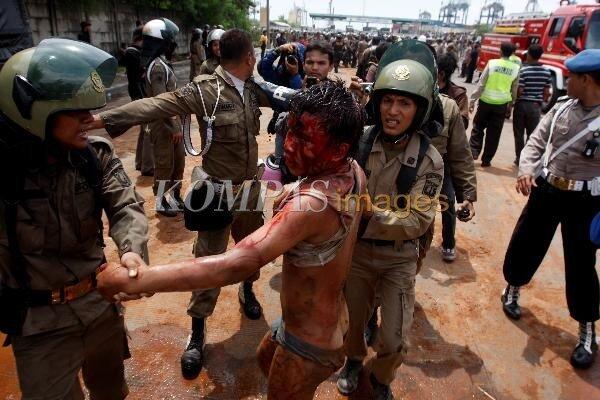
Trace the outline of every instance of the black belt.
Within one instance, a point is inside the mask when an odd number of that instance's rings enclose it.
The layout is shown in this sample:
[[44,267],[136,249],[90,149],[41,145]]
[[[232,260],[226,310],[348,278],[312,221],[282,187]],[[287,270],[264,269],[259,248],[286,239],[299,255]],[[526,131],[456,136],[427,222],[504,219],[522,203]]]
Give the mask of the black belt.
[[376,246],[393,246],[395,245],[395,241],[387,240],[373,239],[369,239],[361,238],[362,241],[372,244]]

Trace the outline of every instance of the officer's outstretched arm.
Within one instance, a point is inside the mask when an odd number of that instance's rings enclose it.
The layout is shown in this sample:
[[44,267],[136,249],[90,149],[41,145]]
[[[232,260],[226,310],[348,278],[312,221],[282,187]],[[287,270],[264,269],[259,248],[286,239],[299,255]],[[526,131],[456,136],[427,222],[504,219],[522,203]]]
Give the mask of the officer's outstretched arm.
[[265,225],[247,237],[226,253],[218,255],[199,258],[176,263],[156,266],[149,268],[140,268],[136,279],[129,278],[126,269],[117,264],[112,264],[98,276],[98,289],[107,300],[114,301],[113,296],[120,292],[131,294],[162,292],[187,291],[220,287],[244,280],[262,267],[287,251],[301,241],[322,236],[329,229],[332,236],[340,227],[338,214],[329,207],[324,209],[321,202],[311,197],[302,197],[300,205],[302,211],[298,211],[298,202],[290,202]]

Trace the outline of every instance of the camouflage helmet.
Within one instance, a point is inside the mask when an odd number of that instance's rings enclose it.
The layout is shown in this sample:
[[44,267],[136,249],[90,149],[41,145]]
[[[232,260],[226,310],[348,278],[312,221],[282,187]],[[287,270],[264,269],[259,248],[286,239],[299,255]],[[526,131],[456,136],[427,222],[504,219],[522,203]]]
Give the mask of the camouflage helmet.
[[43,40],[38,46],[18,52],[8,60],[0,72],[0,90],[4,95],[0,97],[0,111],[9,119],[25,130],[43,140],[45,139],[48,119],[54,114],[60,111],[77,110],[90,110],[100,108],[106,105],[105,87],[110,86],[115,78],[117,67],[117,60],[109,54],[87,43],[66,39],[53,38]]
[[403,59],[389,63],[379,72],[373,88],[373,94],[375,106],[377,110],[376,116],[376,120],[380,120],[380,115],[378,110],[381,97],[386,93],[390,92],[401,95],[405,95],[418,100],[418,110],[412,125],[414,127],[419,128],[427,121],[434,103],[434,92],[435,82],[430,72],[420,63],[416,61],[407,59]]

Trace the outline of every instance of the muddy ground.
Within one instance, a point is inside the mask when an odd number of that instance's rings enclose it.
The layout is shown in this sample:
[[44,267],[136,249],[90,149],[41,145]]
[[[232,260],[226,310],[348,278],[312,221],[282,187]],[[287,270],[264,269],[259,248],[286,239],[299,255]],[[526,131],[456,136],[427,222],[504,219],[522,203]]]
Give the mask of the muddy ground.
[[[512,230],[526,199],[515,192],[514,146],[511,121],[507,121],[504,127],[500,148],[490,168],[483,169],[476,161],[479,197],[476,207],[477,214],[473,222],[457,224],[457,260],[451,264],[443,263],[440,256],[440,218],[437,218],[436,237],[416,285],[417,301],[410,351],[392,386],[397,399],[600,399],[600,362],[588,371],[574,371],[568,361],[577,337],[577,324],[569,318],[564,291],[563,255],[560,234],[555,237],[549,252],[533,281],[522,293],[523,318],[517,322],[507,319],[502,312],[499,297],[505,284],[502,275],[502,261]],[[242,316],[237,299],[237,285],[223,288],[213,316],[208,319],[207,356],[206,365],[198,379],[186,382],[180,375],[179,358],[189,333],[190,320],[186,314],[188,293],[158,294],[151,298],[127,303],[126,320],[129,329],[132,358],[126,362],[126,371],[132,399],[266,399],[266,381],[257,367],[254,356],[255,349],[270,323],[279,317],[280,259],[262,269],[261,278],[255,285],[257,296],[264,308],[264,318],[253,322]],[[181,216],[173,219],[158,217],[153,210],[152,178],[141,176],[134,168],[134,154],[138,128],[133,128],[114,142],[126,170],[147,202],[145,206],[150,226],[149,248],[152,264],[191,257],[195,234],[186,230]],[[15,399],[20,397],[11,348],[1,348],[0,353],[0,399]],[[259,141],[259,154],[262,158],[272,151],[275,142],[265,132],[272,111],[263,108]],[[342,399],[335,387],[335,375],[317,389],[316,399]],[[130,100],[117,90],[109,104],[111,108]],[[186,179],[200,160],[189,156],[186,160]],[[176,67],[180,82],[186,82],[187,67],[182,64]],[[107,256],[116,260],[115,245],[108,239]],[[353,398],[369,398],[369,390],[360,390]],[[341,73],[349,77],[354,71],[342,68]],[[470,93],[475,86],[467,85]]]

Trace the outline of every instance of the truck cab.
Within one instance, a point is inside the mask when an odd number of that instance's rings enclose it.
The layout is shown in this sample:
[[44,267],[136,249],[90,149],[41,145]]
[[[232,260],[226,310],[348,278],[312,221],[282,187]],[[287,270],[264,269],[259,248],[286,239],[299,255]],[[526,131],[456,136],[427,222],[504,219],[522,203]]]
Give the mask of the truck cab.
[[477,65],[480,71],[484,69],[487,62],[491,59],[500,57],[500,42],[509,41],[517,46],[516,54],[524,60],[527,47],[531,44],[538,43],[545,49],[540,61],[552,72],[552,95],[550,101],[544,105],[544,111],[549,110],[554,104],[557,98],[566,92],[566,80],[569,76],[563,61],[585,49],[600,49],[600,4],[571,4],[567,1],[563,1],[560,6],[548,17],[523,18],[519,20],[510,17],[497,22],[492,33],[484,35],[482,46]]

